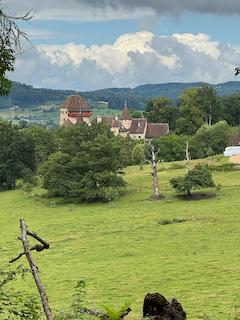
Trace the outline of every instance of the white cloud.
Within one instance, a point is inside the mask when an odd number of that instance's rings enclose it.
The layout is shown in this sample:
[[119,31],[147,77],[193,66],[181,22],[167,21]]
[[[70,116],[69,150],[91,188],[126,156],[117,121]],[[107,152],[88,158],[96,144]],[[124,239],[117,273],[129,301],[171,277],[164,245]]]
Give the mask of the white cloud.
[[221,53],[220,52],[218,48],[219,42],[217,41],[210,41],[211,36],[201,33],[200,32],[197,36],[192,34],[186,33],[184,34],[173,34],[173,37],[176,37],[178,41],[186,45],[188,45],[194,50],[199,52],[203,52],[210,55],[210,56],[214,58],[218,58]]
[[16,71],[10,75],[10,79],[38,87],[46,87],[62,89],[89,90],[111,87],[134,87],[141,84],[152,83],[181,82],[193,82],[200,81],[214,84],[234,80],[234,69],[240,61],[240,47],[214,41],[207,35],[203,34],[196,35],[188,34],[175,34],[171,37],[161,36],[156,36],[152,33],[144,31],[133,34],[125,34],[118,38],[113,45],[106,44],[102,46],[93,45],[89,49],[85,46],[72,43],[65,45],[41,45],[17,57],[16,66]]

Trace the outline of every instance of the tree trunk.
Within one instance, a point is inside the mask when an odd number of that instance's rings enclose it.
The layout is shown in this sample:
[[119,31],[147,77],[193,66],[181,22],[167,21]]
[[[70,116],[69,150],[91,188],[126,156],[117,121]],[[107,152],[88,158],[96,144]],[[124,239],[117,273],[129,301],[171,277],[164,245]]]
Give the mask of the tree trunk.
[[189,171],[189,167],[190,159],[190,154],[188,150],[189,144],[187,140],[186,149],[186,170],[188,175]]
[[164,197],[161,193],[159,196],[158,180],[157,173],[157,166],[160,160],[157,163],[156,160],[156,156],[160,150],[160,149],[156,152],[154,152],[154,146],[150,144],[151,148],[152,160],[153,161],[147,160],[151,165],[153,170],[152,176],[153,174],[154,182],[154,195],[150,197],[153,198],[151,199],[158,200],[164,198]]

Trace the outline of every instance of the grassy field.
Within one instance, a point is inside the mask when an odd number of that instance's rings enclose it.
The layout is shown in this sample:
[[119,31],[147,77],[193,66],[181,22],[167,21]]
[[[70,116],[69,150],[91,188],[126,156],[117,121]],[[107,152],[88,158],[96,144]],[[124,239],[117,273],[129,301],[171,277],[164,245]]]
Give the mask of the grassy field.
[[[6,120],[11,120],[15,123],[18,124],[19,120],[14,120],[15,115],[19,117],[23,116],[27,118],[31,115],[32,118],[43,119],[47,119],[54,120],[55,123],[59,125],[60,121],[60,107],[62,103],[60,102],[55,102],[53,103],[49,102],[48,104],[44,105],[36,106],[32,108],[28,108],[23,111],[22,110],[18,110],[0,109],[0,117],[1,117]],[[113,116],[118,115],[119,117],[122,113],[122,110],[114,109],[108,109],[108,105],[96,102],[94,102],[90,101],[91,105],[91,108],[93,112],[92,117],[90,117],[90,121],[91,120],[98,115],[101,116]],[[55,108],[55,112],[43,112],[44,108],[46,110],[52,109],[50,108]]]
[[[74,204],[74,211],[68,211],[68,202],[56,198],[56,208],[50,208],[49,199],[44,204],[16,190],[0,193],[1,209],[1,235],[0,251],[2,266],[23,251],[21,242],[16,238],[21,234],[19,219],[24,218],[30,230],[34,231],[50,243],[50,249],[39,253],[33,253],[42,280],[49,297],[49,301],[53,310],[59,308],[65,309],[71,304],[75,286],[78,280],[84,279],[87,284],[88,307],[92,309],[95,302],[98,310],[104,305],[115,307],[123,305],[126,301],[130,301],[132,310],[129,317],[139,319],[144,297],[147,293],[159,292],[167,298],[175,298],[182,304],[188,319],[196,319],[206,313],[211,319],[226,319],[229,315],[232,303],[236,298],[238,303],[240,288],[240,240],[239,236],[240,222],[239,208],[240,175],[238,171],[213,173],[214,182],[222,184],[222,197],[219,201],[216,197],[207,200],[191,201],[181,201],[173,191],[169,183],[171,177],[185,174],[185,169],[171,169],[171,163],[159,164],[159,186],[164,195],[172,197],[172,202],[168,203],[166,198],[160,201],[149,201],[148,199],[153,192],[153,184],[150,166],[146,164],[142,171],[138,165],[126,168],[125,180],[129,183],[121,190],[122,196],[115,201],[115,208],[110,208],[108,203]],[[27,291],[36,292],[35,283],[29,274],[25,282],[19,281],[13,284],[19,289],[25,287]],[[185,218],[185,222],[160,225],[159,221]],[[27,260],[23,256],[17,264],[21,263],[27,267]],[[44,192],[38,185],[34,192],[40,194]],[[217,193],[213,189],[200,191],[202,192]],[[226,161],[226,158],[220,158],[220,162]],[[191,161],[192,166],[199,161]],[[31,244],[36,243],[29,239]],[[235,316],[232,312],[231,319]],[[210,158],[209,163],[214,161]]]

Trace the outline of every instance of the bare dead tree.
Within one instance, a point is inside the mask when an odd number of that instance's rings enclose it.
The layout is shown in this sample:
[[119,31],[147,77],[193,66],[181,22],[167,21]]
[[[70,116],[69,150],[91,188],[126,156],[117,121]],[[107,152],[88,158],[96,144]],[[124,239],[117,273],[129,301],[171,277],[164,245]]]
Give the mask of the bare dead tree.
[[190,159],[189,144],[187,140],[186,147],[186,167],[187,175],[189,172],[189,167]]
[[157,152],[154,152],[154,144],[153,146],[150,142],[149,144],[151,149],[151,154],[152,160],[148,160],[147,158],[147,162],[151,164],[153,171],[152,175],[154,179],[154,198],[157,199],[155,200],[160,199],[165,197],[161,194],[159,194],[158,181],[157,171],[157,167],[160,161],[159,159],[156,163],[156,157],[160,150],[160,147]]
[[[23,253],[19,254],[19,256],[9,261],[11,263],[17,260],[23,255],[25,254],[30,266],[34,279],[40,295],[42,302],[43,307],[47,320],[54,320],[53,316],[52,315],[50,307],[49,307],[47,295],[40,278],[39,276],[38,269],[31,254],[31,251],[35,250],[39,252],[45,249],[49,249],[49,244],[35,233],[27,230],[27,226],[24,219],[20,219],[20,227],[22,230],[22,234],[18,239],[22,241],[24,249]],[[27,236],[28,234],[40,242],[41,244],[42,245],[38,244],[34,245],[30,250],[29,243]]]
[[7,6],[2,5],[2,0],[0,0],[0,38],[3,39],[8,40],[11,44],[15,46],[15,48],[21,49],[21,45],[20,41],[22,37],[28,41],[29,41],[29,38],[26,32],[22,31],[17,25],[17,21],[21,20],[22,21],[28,21],[32,19],[34,14],[33,10],[32,9],[25,14],[19,15],[10,16],[4,13],[3,9]]

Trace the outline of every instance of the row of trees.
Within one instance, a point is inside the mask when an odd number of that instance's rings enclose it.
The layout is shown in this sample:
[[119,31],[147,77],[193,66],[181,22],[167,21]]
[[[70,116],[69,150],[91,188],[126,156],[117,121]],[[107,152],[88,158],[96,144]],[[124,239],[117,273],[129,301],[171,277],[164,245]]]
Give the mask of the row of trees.
[[204,124],[199,128],[195,134],[191,136],[185,135],[178,135],[172,131],[166,136],[155,139],[152,142],[156,149],[159,148],[161,149],[161,159],[164,159],[166,161],[176,161],[185,159],[185,154],[186,142],[189,141],[189,150],[193,159],[203,158],[217,154],[222,154],[226,146],[230,145],[230,128],[226,121],[220,121],[215,124],[211,126]]
[[171,130],[176,132],[178,134],[193,135],[204,123],[210,125],[214,124],[224,119],[231,126],[235,126],[239,125],[240,117],[240,94],[235,93],[228,96],[221,97],[217,95],[217,91],[211,85],[202,84],[198,87],[186,88],[179,97],[179,102],[177,106],[174,106],[171,100],[165,97],[149,99],[143,116],[148,119],[149,122],[168,122]]

